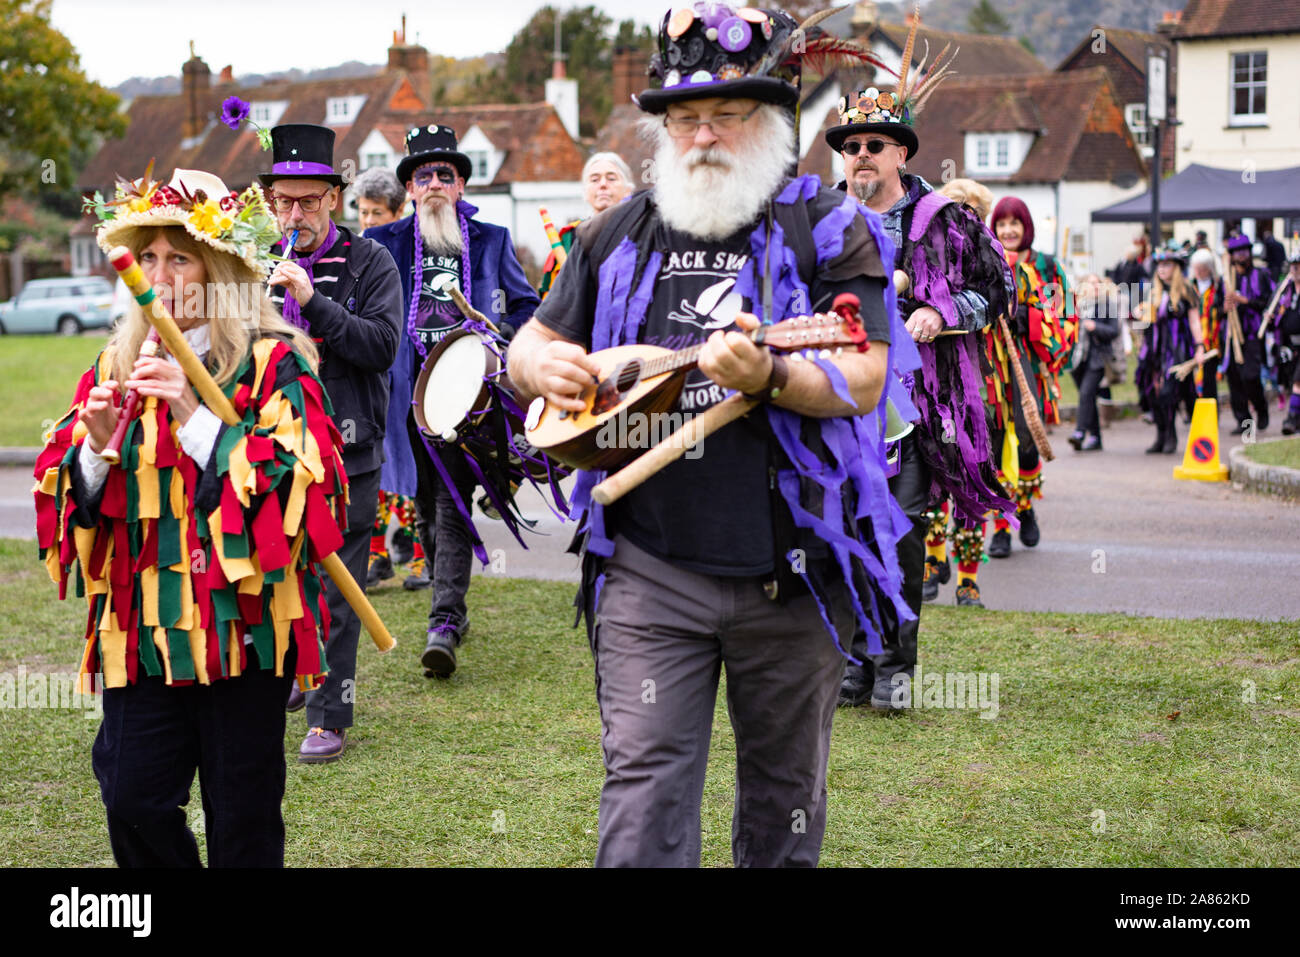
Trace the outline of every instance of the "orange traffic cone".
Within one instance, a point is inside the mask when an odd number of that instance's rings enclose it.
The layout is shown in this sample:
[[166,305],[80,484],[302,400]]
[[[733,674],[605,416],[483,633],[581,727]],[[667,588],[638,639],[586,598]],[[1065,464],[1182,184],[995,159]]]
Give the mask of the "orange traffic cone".
[[1211,481],[1227,481],[1229,473],[1228,467],[1220,463],[1217,402],[1211,398],[1199,398],[1195,404],[1190,431],[1182,465],[1174,467],[1173,474],[1176,479]]

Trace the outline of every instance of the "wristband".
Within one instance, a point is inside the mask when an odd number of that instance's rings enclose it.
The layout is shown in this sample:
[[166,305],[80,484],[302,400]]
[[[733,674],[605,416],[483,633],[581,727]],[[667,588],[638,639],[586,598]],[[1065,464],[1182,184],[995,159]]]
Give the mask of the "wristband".
[[772,366],[767,384],[757,392],[744,394],[746,398],[752,401],[767,402],[777,399],[784,389],[788,380],[788,368],[785,360],[781,355],[772,353]]

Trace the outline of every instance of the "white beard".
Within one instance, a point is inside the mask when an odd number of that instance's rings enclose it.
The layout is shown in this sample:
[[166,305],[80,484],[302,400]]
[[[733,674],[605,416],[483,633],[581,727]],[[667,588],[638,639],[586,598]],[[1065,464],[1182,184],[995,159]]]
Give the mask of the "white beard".
[[451,255],[461,252],[463,241],[460,226],[454,203],[444,201],[431,209],[423,203],[418,207],[418,219],[425,250],[436,255]]
[[725,238],[755,220],[787,174],[794,131],[790,120],[782,109],[766,104],[742,126],[734,152],[718,143],[705,149],[693,146],[684,153],[679,153],[677,143],[669,136],[660,116],[648,116],[642,120],[642,133],[656,143],[654,199],[660,214],[670,228],[699,238],[713,240]]

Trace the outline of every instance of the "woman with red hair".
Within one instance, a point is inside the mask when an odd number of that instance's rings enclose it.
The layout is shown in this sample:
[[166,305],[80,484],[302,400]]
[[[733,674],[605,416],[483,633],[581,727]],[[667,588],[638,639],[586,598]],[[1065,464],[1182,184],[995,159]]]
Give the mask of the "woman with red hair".
[[[1015,197],[1004,197],[994,208],[990,221],[1014,274],[1017,288],[1016,312],[1008,318],[1023,370],[1044,424],[1059,423],[1059,372],[1072,350],[1077,324],[1069,285],[1058,261],[1053,256],[1033,250],[1034,224],[1025,202]],[[1000,475],[1010,495],[1016,500],[1022,545],[1033,548],[1041,537],[1031,500],[1041,498],[1042,464],[1023,417],[1019,388],[996,325],[986,331],[986,348],[995,373],[986,380],[989,399],[994,411],[993,452],[1000,457]],[[1007,521],[999,517],[987,551],[991,557],[1004,558],[1010,554],[1011,540]],[[1014,456],[1005,445],[1009,431],[1016,436],[1018,447]]]

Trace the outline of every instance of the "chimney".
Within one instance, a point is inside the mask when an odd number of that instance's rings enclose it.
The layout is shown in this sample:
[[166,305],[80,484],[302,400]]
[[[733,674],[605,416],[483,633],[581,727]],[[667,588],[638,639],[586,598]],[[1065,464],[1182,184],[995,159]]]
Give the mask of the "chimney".
[[649,61],[649,54],[634,47],[619,47],[614,50],[612,65],[612,73],[613,107],[631,104],[631,98],[648,87],[647,72]]
[[866,40],[874,30],[879,20],[878,5],[872,0],[860,0],[854,6],[851,18],[851,31],[854,38],[858,40]]
[[429,51],[418,43],[408,44],[406,40],[406,19],[404,14],[401,19],[401,29],[393,31],[393,43],[388,49],[387,73],[406,73],[417,95],[426,103],[431,102],[432,80],[430,73]]
[[1156,25],[1155,32],[1164,35],[1170,35],[1180,26],[1182,10],[1174,10],[1172,11],[1164,11],[1161,22]]
[[182,66],[182,92],[187,108],[187,117],[184,128],[184,139],[194,139],[206,128],[209,109],[209,93],[211,85],[211,71],[207,64],[195,54],[193,40],[190,44],[191,57]]
[[908,12],[905,16],[905,25],[910,28],[914,22],[920,27],[921,21],[921,17],[919,8],[916,8],[912,11]]
[[566,130],[575,142],[579,137],[579,118],[578,85],[576,80],[566,78],[564,64],[565,57],[561,45],[561,19],[557,10],[554,20],[555,26],[555,43],[553,55],[553,75],[545,82],[545,101],[555,109]]
[[233,75],[233,65],[227,65],[222,69],[217,82],[219,86],[233,84],[234,80]]

